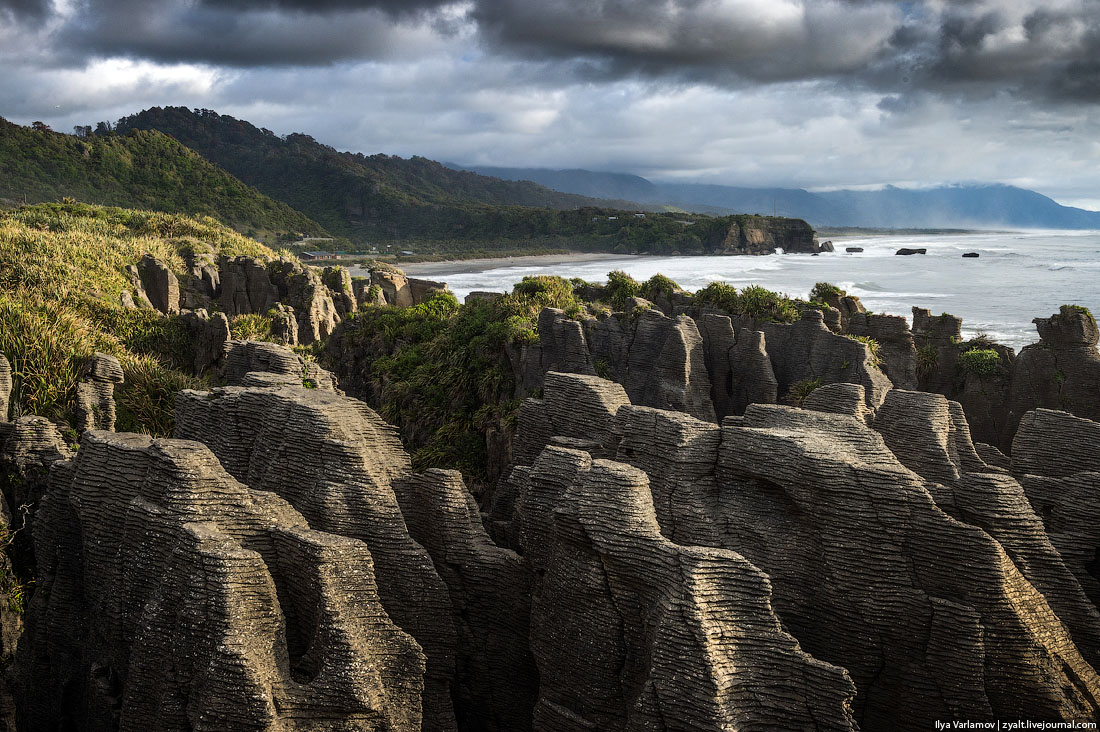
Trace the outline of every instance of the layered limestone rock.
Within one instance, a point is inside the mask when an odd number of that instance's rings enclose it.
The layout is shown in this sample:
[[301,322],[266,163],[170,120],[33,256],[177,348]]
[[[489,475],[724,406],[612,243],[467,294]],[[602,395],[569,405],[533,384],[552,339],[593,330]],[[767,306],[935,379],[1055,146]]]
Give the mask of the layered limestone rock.
[[358,305],[350,273],[345,268],[338,266],[324,267],[321,279],[331,292],[336,309],[340,317],[344,318],[358,310]]
[[12,369],[10,363],[4,355],[0,352],[0,422],[6,422],[10,412],[10,397],[13,387]]
[[[847,415],[869,424],[874,418],[874,411],[867,407],[865,394],[862,386],[856,384],[842,383],[834,383],[817,388],[806,397],[803,403],[803,408],[816,411]],[[887,392],[887,400],[893,392]]]
[[201,375],[213,368],[220,367],[224,359],[226,346],[231,337],[229,321],[224,313],[217,312],[210,314],[203,308],[189,313],[185,313],[182,318],[190,334],[195,350],[194,371],[196,375]]
[[714,421],[715,415],[710,396],[710,380],[707,374],[701,335],[693,320],[686,316],[670,318],[652,309],[644,311],[638,316],[630,349],[623,384],[633,403],[667,409],[683,411],[703,419]]
[[[809,655],[847,669],[856,685],[855,718],[864,729],[927,729],[938,718],[1094,719],[1100,681],[1078,647],[1095,656],[1096,613],[1044,534],[1013,478],[984,464],[970,443],[962,410],[940,398],[921,394],[914,401],[901,392],[876,416],[876,423],[897,445],[906,462],[936,478],[931,481],[902,465],[879,433],[867,427],[865,408],[844,407],[867,400],[862,394],[838,394],[826,401],[835,414],[752,404],[742,418],[727,418],[720,429],[684,415],[618,404],[590,407],[619,438],[615,457],[646,472],[660,533],[676,542],[735,550],[770,577],[775,612]],[[532,412],[519,426],[522,441],[526,423],[565,425],[559,415],[578,409],[583,376],[559,375],[564,383],[523,407]],[[515,517],[525,516],[532,470],[517,467],[510,481],[518,484]],[[585,448],[583,431],[549,438],[545,444]],[[569,480],[560,470],[556,481]]]
[[219,260],[220,291],[219,302],[222,311],[228,315],[250,314],[254,313],[263,314],[270,310],[279,298],[279,292],[273,284],[264,263],[252,257],[240,256],[231,258],[224,257]]
[[1059,411],[1038,409],[1024,415],[1013,443],[1012,467],[1036,513],[1040,516],[1051,541],[1094,605],[1100,606],[1100,568],[1095,560],[1100,550],[1100,424]]
[[298,317],[298,341],[306,345],[328,338],[341,318],[333,297],[333,292],[324,284],[320,272],[295,260],[281,259],[272,264],[271,280],[277,291],[278,299],[293,308]]
[[918,385],[916,369],[917,355],[914,339],[905,317],[889,315],[869,314],[860,312],[852,314],[845,326],[845,332],[854,336],[868,336],[878,343],[881,370],[886,374],[895,388],[904,389],[916,389]]
[[768,578],[735,552],[678,545],[661,536],[645,474],[624,464],[592,459],[582,451],[548,447],[531,468],[522,508],[523,542],[537,577],[532,610],[531,646],[537,660],[541,682],[534,717],[535,730],[699,730],[793,728],[849,730],[854,728],[848,703],[854,689],[844,670],[810,658],[784,630],[770,608]]
[[1095,319],[1088,311],[1068,306],[1049,318],[1036,318],[1035,322],[1041,342],[1023,348],[1015,360],[1008,395],[1008,412],[1001,436],[1001,443],[1010,442],[1023,415],[1034,408],[1057,409],[1095,421],[1100,420],[1100,351],[1096,348],[1100,336]]
[[419,730],[423,655],[416,643],[390,620],[379,602],[369,551],[362,542],[313,530],[285,501],[270,493],[251,490],[228,475],[208,449],[198,443],[89,431],[75,460],[55,465],[35,536],[39,575],[17,656],[18,706],[21,730],[254,730],[325,729]]
[[706,367],[711,385],[711,394],[716,416],[719,421],[728,415],[741,415],[750,403],[776,403],[778,386],[765,345],[765,337],[762,332],[741,328],[735,338],[732,319],[728,316],[713,312],[703,312],[695,319],[703,340]]
[[694,320],[684,315],[671,318],[654,309],[639,309],[636,316],[613,315],[601,319],[589,318],[583,322],[570,319],[560,310],[548,308],[541,311],[538,322],[539,343],[510,351],[508,355],[516,374],[518,394],[530,393],[542,387],[544,376],[549,370],[594,375],[598,364],[604,376],[623,384],[633,403],[668,409],[682,410],[704,419],[716,421],[702,338]]
[[229,385],[243,385],[249,378],[254,382],[261,378],[256,374],[264,374],[268,384],[294,385],[331,391],[336,390],[336,379],[332,374],[311,361],[307,361],[289,348],[269,342],[231,340],[226,343],[224,363],[220,375]]
[[116,408],[114,398],[114,387],[124,381],[123,370],[117,358],[108,354],[95,353],[85,365],[81,380],[77,385],[74,416],[78,433],[88,430],[114,430],[116,418]]
[[982,529],[999,542],[1028,581],[1043,594],[1053,610],[1068,628],[1083,656],[1094,666],[1100,661],[1100,613],[1086,597],[1079,582],[1067,567],[1021,485],[1004,470],[985,464],[974,447],[961,405],[936,394],[892,390],[879,410],[873,425],[902,464],[930,481],[929,490],[939,507],[954,518]]
[[532,715],[539,679],[529,645],[530,582],[528,568],[515,552],[495,545],[485,531],[477,505],[458,472],[434,469],[395,480],[393,486],[411,537],[428,550],[437,571],[450,592],[457,635],[457,655],[453,691],[459,712],[460,728],[490,732],[518,732],[531,729]]
[[778,385],[778,393],[781,400],[787,397],[792,387],[800,383],[820,380],[823,384],[838,383],[850,383],[863,385],[868,406],[873,409],[882,401],[887,390],[891,388],[891,382],[875,363],[867,345],[858,341],[832,332],[825,325],[821,311],[810,309],[802,312],[802,319],[792,324],[765,323],[759,327],[765,335],[767,350]]
[[282,303],[277,303],[271,312],[271,336],[283,345],[294,346],[299,344],[298,334],[299,330],[296,316],[293,308]]
[[363,403],[330,391],[259,382],[251,373],[242,380],[246,387],[224,387],[211,393],[183,392],[177,400],[177,434],[206,442],[230,473],[255,490],[269,491],[289,501],[305,517],[311,528],[361,540],[371,549],[381,603],[394,622],[419,642],[427,658],[423,695],[424,730],[484,729],[505,731],[529,718],[533,692],[530,658],[520,640],[526,622],[524,604],[526,581],[514,555],[492,546],[455,473],[415,476],[394,431]]
[[164,314],[178,314],[180,310],[180,288],[178,279],[164,262],[150,254],[145,254],[139,262],[137,266],[143,289],[153,307]]
[[121,294],[121,305],[125,308],[131,309],[142,308],[153,309],[153,306],[144,289],[139,271],[136,265],[130,264],[124,268],[130,282],[131,291],[123,291]]
[[370,283],[380,288],[382,296],[387,304],[402,307],[412,306],[414,302],[408,279],[403,273],[378,269],[370,270]]

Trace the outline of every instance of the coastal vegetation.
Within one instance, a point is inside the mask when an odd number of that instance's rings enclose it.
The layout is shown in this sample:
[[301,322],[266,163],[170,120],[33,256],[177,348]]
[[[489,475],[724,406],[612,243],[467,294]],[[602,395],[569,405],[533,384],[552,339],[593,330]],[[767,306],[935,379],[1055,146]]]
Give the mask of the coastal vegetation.
[[174,396],[178,390],[201,385],[192,375],[195,347],[191,334],[180,316],[164,316],[149,309],[128,309],[121,306],[122,293],[132,290],[124,269],[149,252],[178,272],[183,271],[183,253],[197,250],[214,255],[272,257],[275,252],[211,219],[70,203],[32,205],[0,214],[0,351],[10,360],[13,371],[13,415],[37,414],[62,424],[73,425],[75,391],[85,364],[94,353],[103,352],[118,357],[126,380],[116,391],[119,429],[162,435],[171,435]]
[[47,129],[18,126],[0,118],[0,204],[55,202],[68,198],[120,207],[212,217],[244,234],[273,243],[281,239],[296,239],[300,236],[322,236],[327,234],[321,226],[287,204],[268,198],[162,132],[138,129],[126,134],[76,136],[52,132]]

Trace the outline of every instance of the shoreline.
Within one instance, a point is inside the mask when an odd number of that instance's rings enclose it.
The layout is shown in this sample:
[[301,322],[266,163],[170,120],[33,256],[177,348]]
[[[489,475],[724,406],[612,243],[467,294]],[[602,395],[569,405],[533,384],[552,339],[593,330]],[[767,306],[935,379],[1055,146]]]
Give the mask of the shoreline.
[[567,254],[526,255],[458,260],[452,260],[398,264],[393,264],[409,276],[426,276],[445,272],[449,274],[469,274],[491,269],[514,267],[541,266],[587,262],[609,261],[642,256],[625,254],[576,252]]

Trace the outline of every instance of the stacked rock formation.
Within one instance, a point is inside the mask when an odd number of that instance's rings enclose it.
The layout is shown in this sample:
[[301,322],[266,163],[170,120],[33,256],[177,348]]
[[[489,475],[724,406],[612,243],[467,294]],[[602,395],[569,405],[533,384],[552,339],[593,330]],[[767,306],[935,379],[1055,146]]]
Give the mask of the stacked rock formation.
[[491,544],[475,507],[458,474],[435,471],[422,475],[414,474],[392,428],[362,403],[329,390],[277,384],[249,372],[241,380],[246,386],[220,388],[211,393],[184,392],[178,400],[177,434],[205,442],[231,474],[255,490],[268,491],[289,501],[315,529],[360,540],[368,547],[377,579],[379,598],[389,617],[419,643],[427,657],[423,689],[424,730],[481,729],[502,731],[529,729],[536,679],[527,645],[528,579],[516,554]]
[[78,431],[93,430],[113,430],[115,425],[116,411],[114,396],[114,387],[124,381],[122,368],[117,358],[108,354],[96,353],[88,361],[83,372],[83,376],[76,389],[75,419]]
[[143,292],[155,309],[165,314],[178,314],[180,310],[180,288],[178,279],[165,263],[150,254],[145,254],[138,264],[137,268]]
[[416,643],[390,620],[380,605],[369,552],[361,542],[311,530],[299,514],[272,493],[251,490],[228,475],[208,449],[198,443],[92,431],[85,434],[76,460],[55,465],[35,533],[39,578],[17,654],[20,730],[269,730],[293,728],[420,730],[420,686],[424,657]]
[[[1010,475],[983,464],[970,442],[961,408],[933,395],[889,392],[870,429],[866,398],[857,387],[837,384],[816,397],[831,413],[752,404],[741,418],[727,418],[720,428],[684,414],[626,405],[621,387],[587,377],[561,374],[546,380],[543,400],[530,400],[521,412],[519,439],[532,436],[516,453],[517,462],[530,458],[549,431],[553,433],[532,465],[514,471],[513,523],[521,545],[528,526],[529,499],[541,479],[572,484],[567,467],[539,471],[539,461],[577,447],[594,456],[608,456],[644,472],[659,533],[677,545],[714,547],[735,552],[769,576],[775,613],[807,654],[847,670],[856,686],[853,714],[862,729],[928,729],[936,719],[1096,719],[1100,680],[1087,660],[1097,653],[1097,615]],[[604,437],[583,445],[589,431],[566,432],[583,400],[605,416],[587,418]],[[576,509],[559,504],[553,520],[567,516]],[[598,494],[604,502],[614,481],[607,477]],[[605,475],[633,475],[623,468],[609,468]],[[606,516],[635,512],[620,506]],[[625,601],[606,612],[637,605]],[[606,620],[591,621],[606,631]],[[493,517],[503,527],[508,517]]]
[[1057,411],[1038,409],[1024,415],[1013,443],[1012,468],[1054,546],[1093,604],[1100,608],[1100,569],[1095,560],[1100,547],[1100,475],[1100,424]]

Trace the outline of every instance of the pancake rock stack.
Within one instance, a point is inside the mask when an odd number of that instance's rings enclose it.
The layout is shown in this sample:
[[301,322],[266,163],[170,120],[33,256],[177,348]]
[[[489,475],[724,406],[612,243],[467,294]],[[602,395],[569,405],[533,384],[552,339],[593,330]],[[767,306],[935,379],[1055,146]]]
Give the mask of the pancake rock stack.
[[[394,429],[363,403],[340,392],[335,377],[279,345],[226,340],[220,372],[226,386],[178,395],[175,440],[89,429],[73,454],[49,421],[28,417],[0,425],[0,468],[21,480],[4,497],[35,504],[33,535],[38,578],[10,675],[20,729],[504,732],[802,730],[929,730],[942,720],[1097,721],[1100,716],[1100,577],[1093,561],[1100,550],[1100,422],[1039,408],[1023,414],[1010,456],[973,440],[964,406],[941,394],[891,388],[864,344],[833,331],[819,309],[790,326],[744,324],[713,313],[667,315],[642,308],[634,320],[575,321],[545,310],[540,348],[525,353],[543,392],[521,404],[510,465],[482,514],[457,471],[415,470]],[[813,372],[831,375],[797,407],[764,402]],[[848,327],[896,329],[851,307]],[[613,353],[620,383],[596,375],[596,362]],[[9,653],[6,615],[0,614],[2,652]]]

